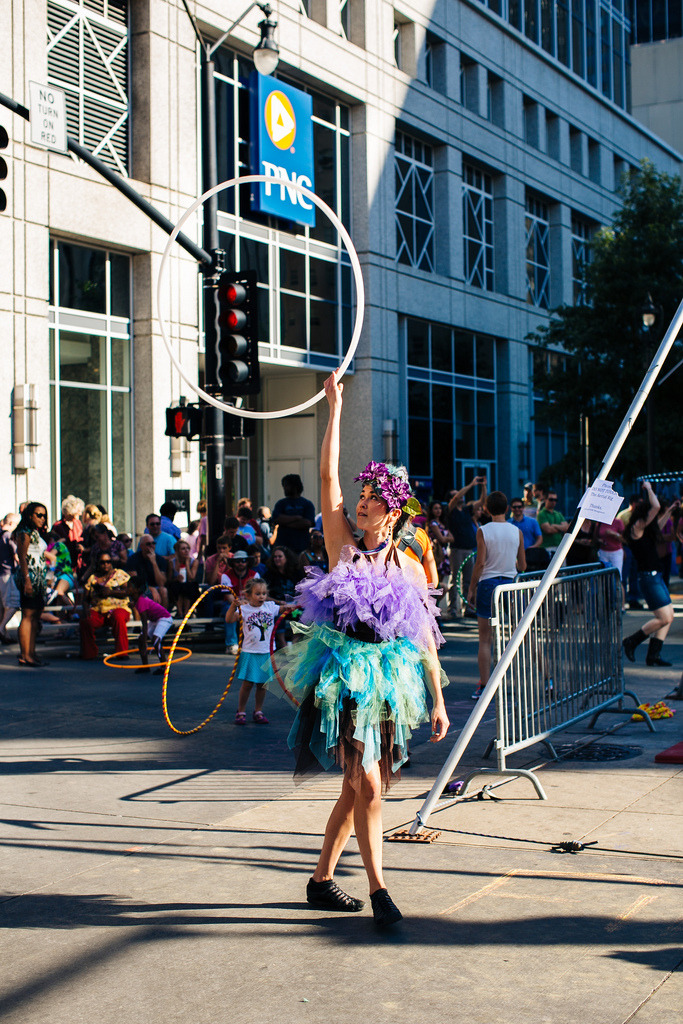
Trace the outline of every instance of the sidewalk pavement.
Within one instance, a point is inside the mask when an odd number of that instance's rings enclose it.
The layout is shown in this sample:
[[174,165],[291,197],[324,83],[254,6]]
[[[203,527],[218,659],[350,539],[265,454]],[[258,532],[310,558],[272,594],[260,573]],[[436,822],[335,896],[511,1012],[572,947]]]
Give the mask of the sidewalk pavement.
[[[275,1020],[310,1024],[457,1021],[467,1024],[674,1024],[681,1019],[683,766],[654,764],[654,754],[683,738],[683,704],[674,718],[656,722],[656,734],[622,716],[601,716],[595,746],[620,749],[626,760],[590,761],[584,747],[578,759],[550,763],[540,745],[519,755],[516,763],[537,768],[549,800],[539,801],[529,781],[510,781],[483,799],[441,802],[428,824],[442,834],[434,843],[385,843],[387,882],[405,920],[389,935],[375,933],[369,906],[359,915],[330,915],[306,908],[304,888],[317,856],[326,819],[340,784],[336,772],[295,789],[285,739],[292,713],[285,702],[267,697],[268,726],[232,724],[237,696],[232,690],[215,720],[193,737],[175,737],[161,718],[160,678],[56,657],[45,671],[18,670],[13,647],[0,652],[3,878],[0,1017],[7,1024],[151,1024],[171,1022],[258,1024]],[[454,729],[442,745],[430,744],[424,727],[412,745],[412,765],[384,803],[387,835],[411,823],[473,705],[470,695],[476,681],[476,626],[451,624],[443,661],[452,682],[446,698]],[[198,653],[172,670],[169,688],[170,715],[184,728],[206,716],[224,686],[228,658]],[[666,648],[676,667],[661,670],[627,665],[627,684],[652,704],[677,684],[683,665],[683,623],[677,618]],[[339,880],[353,895],[364,896],[365,877],[354,840],[340,863]],[[462,764],[479,766],[495,723],[491,706]],[[578,745],[590,736],[584,723],[557,736],[557,743]],[[564,839],[598,843],[576,855],[552,851]],[[637,629],[645,617],[628,612],[625,631]]]

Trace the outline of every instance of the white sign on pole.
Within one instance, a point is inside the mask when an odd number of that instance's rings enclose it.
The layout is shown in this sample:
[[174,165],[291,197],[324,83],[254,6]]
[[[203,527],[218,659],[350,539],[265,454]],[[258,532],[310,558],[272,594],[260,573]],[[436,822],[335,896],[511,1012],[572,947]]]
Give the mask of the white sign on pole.
[[65,95],[63,91],[50,86],[43,85],[33,82],[29,82],[29,102],[31,142],[59,152],[67,153],[67,135]]
[[591,520],[606,524],[611,524],[624,501],[623,497],[614,492],[612,482],[604,480],[597,480],[586,492],[579,503],[579,507],[584,517]]

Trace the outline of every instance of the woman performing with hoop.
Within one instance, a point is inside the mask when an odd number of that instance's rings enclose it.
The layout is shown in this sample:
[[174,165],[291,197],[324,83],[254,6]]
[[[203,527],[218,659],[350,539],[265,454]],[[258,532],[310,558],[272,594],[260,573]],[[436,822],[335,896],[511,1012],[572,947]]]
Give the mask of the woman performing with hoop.
[[379,928],[396,923],[402,916],[387,892],[382,872],[382,838],[381,795],[400,774],[412,729],[429,718],[425,697],[425,683],[432,694],[431,740],[442,740],[449,726],[442,695],[442,674],[435,649],[443,641],[435,621],[435,602],[429,595],[421,566],[396,548],[394,537],[408,517],[411,494],[405,469],[372,462],[356,477],[362,488],[355,513],[364,539],[357,543],[346,518],[339,478],[340,423],[343,387],[334,372],[325,383],[329,420],[321,451],[321,502],[325,543],[329,556],[329,574],[312,567],[297,588],[297,602],[303,610],[301,624],[294,627],[304,638],[278,655],[286,686],[301,704],[288,740],[297,755],[296,775],[329,768],[337,761],[344,769],[341,794],[329,818],[317,867],[307,886],[307,901],[316,908],[357,913],[365,903],[346,894],[333,880],[336,864],[354,829],[368,879],[374,919]]

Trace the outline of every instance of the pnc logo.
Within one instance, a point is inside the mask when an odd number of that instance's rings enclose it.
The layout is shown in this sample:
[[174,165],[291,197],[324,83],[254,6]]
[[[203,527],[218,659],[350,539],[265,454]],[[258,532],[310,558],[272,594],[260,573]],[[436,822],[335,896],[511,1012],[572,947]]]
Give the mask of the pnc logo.
[[280,150],[286,150],[291,148],[294,142],[297,127],[295,115],[291,102],[283,92],[275,90],[269,94],[266,100],[264,110],[266,129],[273,144]]

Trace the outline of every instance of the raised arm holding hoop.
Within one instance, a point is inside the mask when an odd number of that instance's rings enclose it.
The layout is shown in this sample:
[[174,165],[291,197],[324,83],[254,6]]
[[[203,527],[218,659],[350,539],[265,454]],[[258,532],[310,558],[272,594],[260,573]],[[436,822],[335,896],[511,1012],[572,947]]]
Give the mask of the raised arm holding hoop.
[[431,741],[441,740],[448,730],[436,645],[442,641],[435,619],[435,602],[429,594],[420,565],[397,549],[393,539],[406,519],[410,490],[405,468],[370,462],[356,479],[362,484],[355,514],[364,539],[357,544],[347,520],[339,477],[340,433],[343,388],[336,371],[324,383],[330,416],[321,451],[321,501],[324,533],[330,568],[329,575],[311,567],[298,589],[303,640],[279,654],[287,689],[301,702],[288,742],[297,754],[296,775],[340,765],[345,769],[341,793],[329,819],[318,863],[307,888],[307,901],[318,909],[357,913],[365,904],[347,894],[334,883],[335,867],[354,829],[368,879],[375,923],[382,928],[396,923],[402,916],[386,891],[382,869],[381,793],[400,777],[400,767],[406,760],[411,730],[428,719],[425,686],[432,694]]

